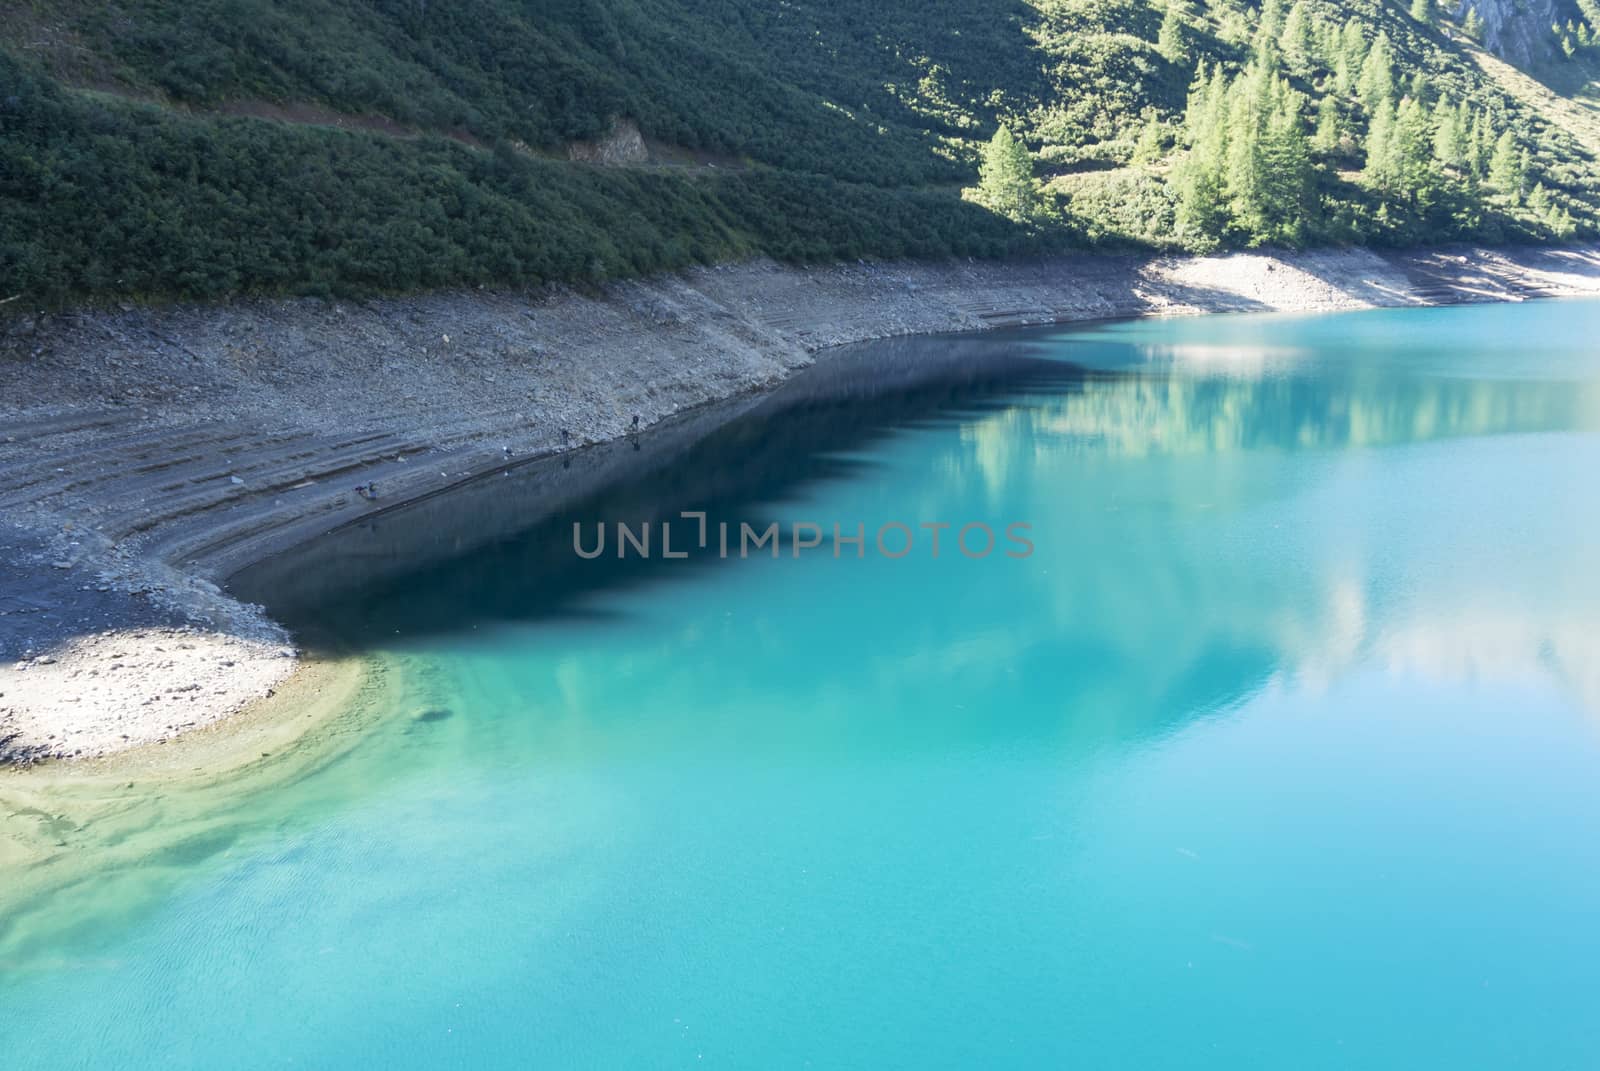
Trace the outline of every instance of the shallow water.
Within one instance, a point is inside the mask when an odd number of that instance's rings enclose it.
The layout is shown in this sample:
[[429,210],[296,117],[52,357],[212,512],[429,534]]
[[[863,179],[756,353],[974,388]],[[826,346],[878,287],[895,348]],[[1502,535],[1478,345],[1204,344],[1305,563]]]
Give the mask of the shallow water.
[[[337,605],[320,605],[313,577],[279,609],[325,641],[375,654],[404,683],[356,746],[325,768],[249,802],[221,833],[70,893],[75,926],[11,919],[0,996],[4,1067],[814,1066],[1581,1067],[1600,1061],[1600,645],[1600,303],[1129,323],[976,339],[889,343],[856,359],[960,356],[969,373],[876,396],[841,372],[635,477],[633,484],[569,503],[528,531],[398,575],[342,573]],[[781,558],[579,562],[570,552],[570,520],[661,519],[704,505],[715,519],[865,524],[867,558],[820,549]],[[880,556],[869,534],[885,522],[1030,523],[1031,557]]]

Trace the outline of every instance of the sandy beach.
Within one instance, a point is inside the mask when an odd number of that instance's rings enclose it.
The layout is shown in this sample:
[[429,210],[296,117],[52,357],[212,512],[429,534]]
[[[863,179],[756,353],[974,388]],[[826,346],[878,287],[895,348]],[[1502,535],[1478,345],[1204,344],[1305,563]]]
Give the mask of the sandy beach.
[[[1572,248],[1382,254],[1361,250],[1162,258],[1086,256],[1028,263],[864,264],[806,269],[760,261],[608,286],[601,291],[447,292],[376,301],[252,300],[218,306],[124,307],[43,315],[13,310],[0,324],[0,765],[96,757],[165,743],[246,709],[288,681],[299,663],[289,637],[259,609],[231,599],[222,588],[238,570],[334,528],[528,460],[614,440],[713,403],[771,388],[836,345],[890,335],[971,330],[1114,317],[1236,311],[1315,311],[1600,294],[1600,250]],[[353,489],[375,484],[373,502]]]

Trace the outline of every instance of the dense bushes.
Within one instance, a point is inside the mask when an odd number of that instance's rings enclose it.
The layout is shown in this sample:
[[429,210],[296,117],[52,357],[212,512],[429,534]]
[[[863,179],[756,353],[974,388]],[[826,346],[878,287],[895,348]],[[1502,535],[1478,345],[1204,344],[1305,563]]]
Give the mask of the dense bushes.
[[796,259],[834,259],[867,255],[995,254],[1027,248],[1035,240],[1026,231],[947,195],[882,188],[764,170],[695,177],[678,171],[601,169],[536,159],[508,148],[483,153],[441,138],[412,141],[241,119],[199,120],[178,117],[157,108],[88,99],[22,73],[0,58],[0,267],[5,288],[45,303],[103,294],[204,298],[245,291],[347,293],[491,282],[595,281],[758,252]]
[[[350,0],[35,0],[11,6],[0,30],[0,294],[48,304],[97,296],[212,297],[241,292],[351,293],[479,283],[585,282],[755,253],[805,260],[881,256],[999,255],[1077,245],[1211,246],[1589,236],[1600,222],[1600,176],[1586,147],[1486,76],[1432,20],[1374,0],[894,0]],[[974,178],[981,147],[1003,120],[1037,160],[1044,188],[1013,221],[957,196]],[[634,118],[648,137],[737,167],[606,169],[564,162],[566,143],[606,133],[618,117]],[[395,121],[422,136],[394,137],[222,116],[267,102]],[[116,86],[117,96],[67,86]]]

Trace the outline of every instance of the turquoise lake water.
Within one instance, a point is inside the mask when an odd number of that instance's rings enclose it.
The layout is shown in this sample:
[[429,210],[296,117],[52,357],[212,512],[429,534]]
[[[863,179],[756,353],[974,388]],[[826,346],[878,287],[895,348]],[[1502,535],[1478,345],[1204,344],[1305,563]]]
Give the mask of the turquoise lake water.
[[[1600,1056],[1600,303],[1543,303],[1312,317],[1236,316],[885,344],[900,362],[959,351],[968,374],[882,396],[853,387],[729,429],[681,464],[524,534],[302,615],[394,667],[406,699],[335,763],[251,806],[216,850],[160,859],[160,881],[123,874],[68,938],[23,947],[0,977],[0,1067],[776,1067],[1589,1068]],[[703,505],[717,518],[858,523],[1029,523],[1031,557],[867,556],[583,562],[572,556],[567,521],[668,515]]]

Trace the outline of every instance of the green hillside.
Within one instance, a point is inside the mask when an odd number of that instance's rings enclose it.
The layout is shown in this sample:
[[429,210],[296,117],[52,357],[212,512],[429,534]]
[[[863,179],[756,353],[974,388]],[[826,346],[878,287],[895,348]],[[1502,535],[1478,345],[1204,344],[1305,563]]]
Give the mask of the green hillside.
[[[1228,245],[1531,240],[1592,236],[1600,222],[1600,173],[1590,149],[1476,63],[1462,31],[1424,0],[1409,8],[1357,0],[1201,4],[1187,0],[455,0],[132,0],[95,4],[0,2],[0,288],[32,305],[99,297],[216,297],[239,292],[354,293],[462,284],[597,280],[756,253],[791,259],[1008,254],[1105,245],[1203,249]],[[605,138],[619,119],[638,124],[654,161],[608,167],[568,160],[571,144]],[[1018,136],[1020,149],[986,148],[1001,123]]]

